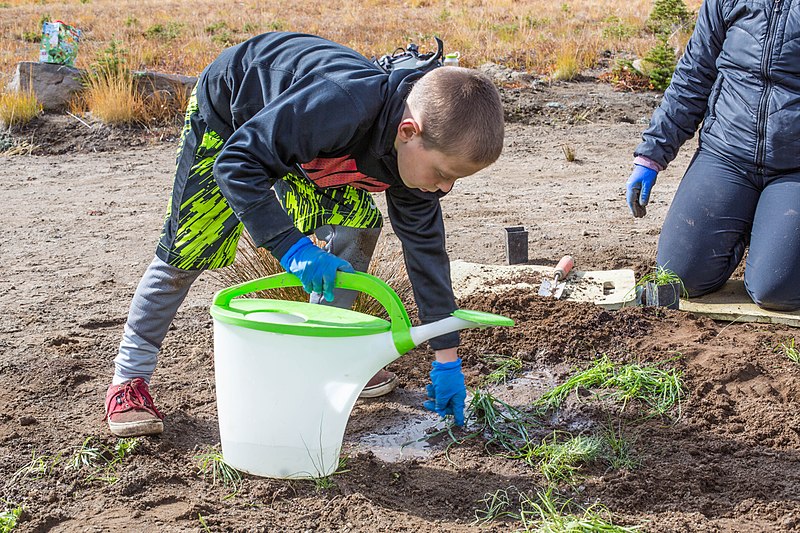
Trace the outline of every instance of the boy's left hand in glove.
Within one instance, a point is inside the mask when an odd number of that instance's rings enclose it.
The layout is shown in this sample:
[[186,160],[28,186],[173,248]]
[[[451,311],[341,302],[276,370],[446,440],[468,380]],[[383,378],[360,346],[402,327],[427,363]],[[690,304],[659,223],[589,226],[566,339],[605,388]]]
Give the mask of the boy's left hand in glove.
[[355,272],[350,263],[314,245],[308,237],[303,237],[289,249],[280,260],[281,266],[287,271],[297,276],[300,280],[305,291],[309,293],[315,292],[322,294],[328,302],[332,302],[334,298],[334,289],[337,270],[350,273]]
[[427,386],[427,393],[430,400],[423,402],[425,408],[438,414],[443,418],[447,415],[453,415],[456,426],[464,426],[464,412],[466,396],[465,380],[462,371],[461,361],[459,357],[456,361],[444,363],[433,361],[430,376],[432,384]]

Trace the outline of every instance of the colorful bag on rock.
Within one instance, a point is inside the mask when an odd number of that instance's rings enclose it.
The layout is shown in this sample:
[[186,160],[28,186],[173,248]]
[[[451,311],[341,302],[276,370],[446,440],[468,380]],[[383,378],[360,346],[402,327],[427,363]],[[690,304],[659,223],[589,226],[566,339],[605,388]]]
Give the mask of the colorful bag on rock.
[[78,43],[81,35],[81,31],[60,21],[43,23],[39,62],[60,64],[72,67],[74,63],[78,50]]

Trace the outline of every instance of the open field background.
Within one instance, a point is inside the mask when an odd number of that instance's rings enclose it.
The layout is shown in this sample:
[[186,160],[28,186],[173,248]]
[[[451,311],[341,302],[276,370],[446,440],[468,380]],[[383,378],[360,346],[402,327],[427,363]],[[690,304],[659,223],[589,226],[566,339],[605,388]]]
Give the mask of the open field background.
[[[582,69],[593,67],[601,57],[612,55],[641,55],[657,41],[653,34],[645,30],[645,22],[652,8],[652,0],[567,0],[562,2],[542,0],[470,0],[463,2],[428,0],[343,0],[335,2],[256,1],[78,0],[64,2],[7,0],[0,2],[0,72],[8,76],[18,60],[36,60],[43,16],[66,22],[84,31],[76,66],[87,68],[113,40],[130,54],[131,67],[196,76],[223,48],[265,31],[284,30],[318,34],[350,46],[368,56],[381,55],[414,41],[426,51],[437,34],[444,40],[447,51],[461,51],[463,66],[476,66],[485,62],[494,62],[540,74],[552,73],[566,63]],[[700,0],[688,0],[688,8],[697,9]]]

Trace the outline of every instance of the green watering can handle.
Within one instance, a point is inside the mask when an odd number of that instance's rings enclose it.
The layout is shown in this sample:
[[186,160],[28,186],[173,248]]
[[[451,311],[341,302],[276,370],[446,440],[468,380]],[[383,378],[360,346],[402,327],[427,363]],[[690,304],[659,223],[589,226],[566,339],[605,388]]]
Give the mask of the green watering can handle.
[[[410,335],[411,322],[401,300],[390,286],[380,279],[369,274],[360,272],[348,273],[339,271],[336,276],[335,287],[363,292],[376,299],[387,311],[390,318],[392,338],[398,353],[403,354],[416,347]],[[214,297],[213,306],[227,307],[234,298],[258,291],[280,288],[302,286],[298,277],[289,273],[281,273],[239,284],[219,291]]]

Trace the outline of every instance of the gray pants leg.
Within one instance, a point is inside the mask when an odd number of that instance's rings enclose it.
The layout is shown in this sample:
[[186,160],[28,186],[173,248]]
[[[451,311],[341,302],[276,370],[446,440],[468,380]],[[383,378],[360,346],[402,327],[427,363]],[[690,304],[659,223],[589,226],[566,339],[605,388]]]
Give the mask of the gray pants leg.
[[147,268],[136,290],[130,308],[118,354],[114,361],[115,365],[115,373],[112,383],[117,384],[139,377],[149,381],[156,367],[158,353],[169,327],[186,296],[190,287],[202,271],[198,270],[188,271],[173,267],[156,257]]
[[[357,228],[335,225],[325,225],[315,230],[316,237],[326,242],[325,250],[350,263],[356,271],[367,271],[382,228]],[[327,302],[320,293],[312,293],[309,300],[310,302],[347,309],[351,308],[358,295],[358,291],[339,289],[334,289],[334,298],[333,302]]]
[[763,176],[701,149],[695,156],[679,186],[664,223],[658,245],[657,264],[680,275],[690,296],[699,296],[717,290],[727,281],[742,259],[749,244],[749,252],[745,269],[745,286],[753,301],[764,308],[779,310],[791,310],[800,308],[800,218],[800,175]]

